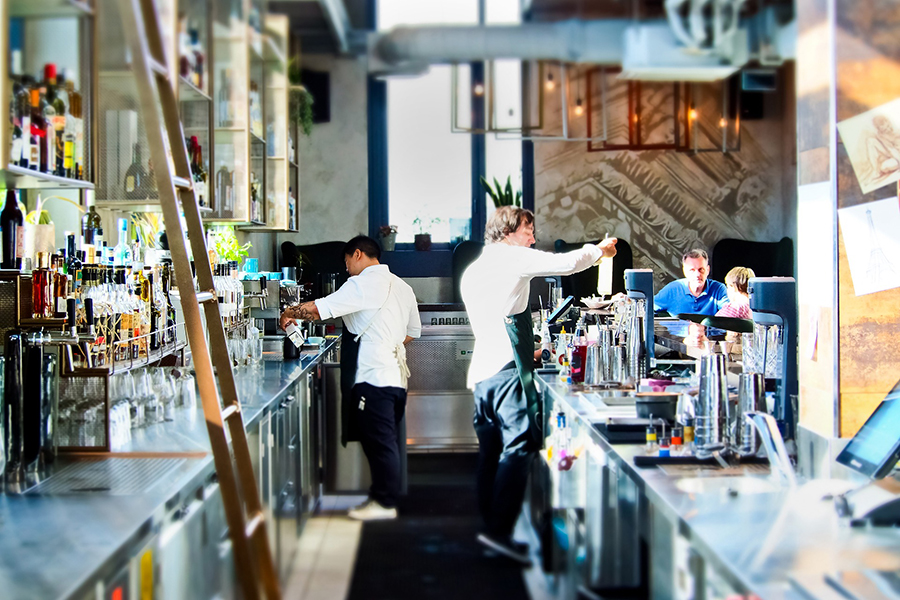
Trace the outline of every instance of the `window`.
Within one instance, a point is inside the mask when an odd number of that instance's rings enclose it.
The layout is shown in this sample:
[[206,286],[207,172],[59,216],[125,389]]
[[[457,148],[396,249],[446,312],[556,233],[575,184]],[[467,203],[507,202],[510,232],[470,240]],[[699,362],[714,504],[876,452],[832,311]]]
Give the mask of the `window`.
[[[426,75],[410,78],[391,77],[387,82],[388,216],[390,223],[398,226],[397,242],[412,242],[415,233],[426,232],[432,234],[432,242],[451,242],[451,225],[467,224],[471,218],[471,142],[469,136],[450,133],[451,87],[449,65],[434,65]],[[478,0],[456,0],[437,3],[418,0],[379,0],[378,29],[390,29],[398,25],[448,24],[478,24]]]

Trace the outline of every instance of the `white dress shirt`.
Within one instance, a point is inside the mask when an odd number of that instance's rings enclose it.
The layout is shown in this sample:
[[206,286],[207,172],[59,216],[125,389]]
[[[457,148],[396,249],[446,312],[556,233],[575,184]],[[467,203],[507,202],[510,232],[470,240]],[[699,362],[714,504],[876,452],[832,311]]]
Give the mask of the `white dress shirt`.
[[514,359],[513,347],[506,331],[504,317],[523,312],[528,306],[531,279],[535,277],[570,274],[584,270],[597,262],[603,255],[602,249],[592,244],[586,244],[580,249],[566,253],[556,254],[525,247],[513,246],[503,243],[493,243],[486,246],[481,256],[468,267],[461,280],[461,293],[476,340],[468,376],[468,387],[473,390],[477,383],[493,376]]
[[[414,293],[411,287],[401,279],[390,272],[387,265],[378,264],[365,268],[359,275],[353,276],[334,293],[314,301],[322,319],[341,317],[351,333],[358,334],[372,321],[360,339],[356,383],[368,383],[377,387],[399,387],[406,389],[404,340],[407,336],[418,338],[421,334],[421,322]],[[399,360],[402,355],[403,365]]]

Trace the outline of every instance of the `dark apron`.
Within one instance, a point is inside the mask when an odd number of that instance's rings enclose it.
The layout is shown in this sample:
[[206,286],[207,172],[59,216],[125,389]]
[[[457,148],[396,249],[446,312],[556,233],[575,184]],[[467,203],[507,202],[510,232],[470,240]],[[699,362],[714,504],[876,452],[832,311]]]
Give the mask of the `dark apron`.
[[526,400],[532,438],[538,445],[543,443],[543,426],[541,401],[534,380],[534,343],[533,324],[530,311],[527,307],[526,310],[518,314],[505,317],[505,326],[514,351],[514,358],[520,382],[522,386]]
[[356,335],[352,333],[344,325],[341,338],[340,358],[341,378],[340,382],[341,390],[341,443],[345,448],[349,441],[359,441],[360,437],[356,424],[352,390],[354,385],[357,371],[359,348],[360,344],[355,339]]

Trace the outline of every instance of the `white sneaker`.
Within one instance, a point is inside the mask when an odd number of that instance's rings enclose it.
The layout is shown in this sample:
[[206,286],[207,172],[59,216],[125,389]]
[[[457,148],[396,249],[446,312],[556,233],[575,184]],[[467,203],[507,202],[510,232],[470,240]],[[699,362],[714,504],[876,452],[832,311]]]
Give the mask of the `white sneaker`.
[[348,512],[348,517],[355,520],[363,521],[386,520],[396,519],[398,515],[396,508],[387,508],[381,505],[376,500],[370,500],[359,507],[352,509]]
[[529,556],[527,545],[514,542],[511,540],[502,540],[482,533],[477,536],[477,541],[490,550],[498,554],[527,567],[531,566],[532,562]]

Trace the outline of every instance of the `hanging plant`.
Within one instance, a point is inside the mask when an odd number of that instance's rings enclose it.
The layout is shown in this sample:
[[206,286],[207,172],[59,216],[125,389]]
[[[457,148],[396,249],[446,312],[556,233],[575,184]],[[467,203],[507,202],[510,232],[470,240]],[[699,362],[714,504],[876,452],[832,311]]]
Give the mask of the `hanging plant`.
[[289,60],[288,69],[288,78],[290,85],[290,119],[299,126],[304,135],[309,136],[313,125],[313,112],[312,107],[314,100],[312,94],[308,92],[302,84],[302,71],[299,62],[295,57]]

